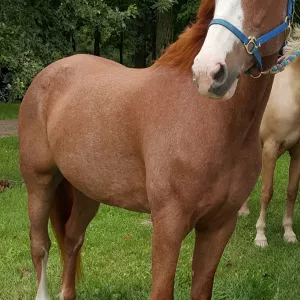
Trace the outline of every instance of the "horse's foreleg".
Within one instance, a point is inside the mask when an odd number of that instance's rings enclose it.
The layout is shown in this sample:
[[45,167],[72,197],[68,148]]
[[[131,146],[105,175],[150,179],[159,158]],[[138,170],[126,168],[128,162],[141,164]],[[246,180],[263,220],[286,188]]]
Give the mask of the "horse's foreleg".
[[291,158],[289,174],[289,182],[287,196],[286,209],[282,224],[284,228],[284,237],[285,241],[290,242],[297,242],[296,235],[293,230],[293,217],[294,207],[297,196],[299,186],[300,172],[300,142],[294,148],[290,150],[290,154]]
[[261,205],[261,210],[259,218],[256,224],[257,233],[255,239],[255,244],[260,247],[267,247],[268,245],[267,239],[265,234],[266,228],[266,221],[267,209],[273,195],[273,180],[276,163],[277,157],[278,157],[277,152],[278,152],[276,146],[269,146],[265,145],[263,150],[262,161],[262,182]]
[[97,212],[99,207],[99,203],[87,197],[81,193],[75,190],[75,200],[72,209],[70,217],[66,225],[66,228],[64,244],[64,259],[63,274],[62,287],[60,295],[60,300],[74,300],[76,297],[76,290],[75,286],[76,278],[77,267],[77,261],[79,252],[83,244],[85,232],[89,223],[93,219]]
[[153,213],[152,216],[153,225],[152,246],[152,285],[151,300],[170,300],[174,299],[174,281],[176,269],[182,241],[189,232],[187,225],[188,223],[185,218],[178,209],[172,209],[168,208],[158,213]]
[[212,292],[214,277],[216,270],[225,247],[233,232],[236,224],[237,216],[233,217],[225,223],[220,225],[216,228],[202,230],[201,228],[196,229],[196,233],[195,246],[193,258],[193,274],[191,296],[191,300],[210,300],[212,296]]

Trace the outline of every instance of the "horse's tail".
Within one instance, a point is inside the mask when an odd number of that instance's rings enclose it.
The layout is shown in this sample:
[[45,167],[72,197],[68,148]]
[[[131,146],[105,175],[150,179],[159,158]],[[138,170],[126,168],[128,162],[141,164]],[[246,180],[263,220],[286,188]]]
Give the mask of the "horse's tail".
[[[56,190],[55,195],[55,200],[51,209],[50,218],[52,227],[55,234],[61,253],[61,258],[64,262],[65,234],[65,228],[66,224],[70,217],[74,201],[74,190],[72,185],[65,179],[59,184]],[[77,258],[76,271],[76,277],[79,281],[81,274],[81,256],[80,251]]]

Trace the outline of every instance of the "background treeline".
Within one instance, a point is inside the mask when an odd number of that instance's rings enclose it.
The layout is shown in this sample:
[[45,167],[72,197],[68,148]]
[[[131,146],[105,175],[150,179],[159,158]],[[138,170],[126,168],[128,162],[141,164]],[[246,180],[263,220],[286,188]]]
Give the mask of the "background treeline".
[[[163,49],[175,39],[190,22],[194,21],[196,11],[200,4],[200,0],[13,0],[0,0],[0,102],[21,100],[23,95],[34,76],[44,67],[57,59],[76,53],[88,53],[109,58],[131,67],[142,68],[151,64],[161,53]],[[297,12],[296,19],[300,14],[300,1],[297,0]]]

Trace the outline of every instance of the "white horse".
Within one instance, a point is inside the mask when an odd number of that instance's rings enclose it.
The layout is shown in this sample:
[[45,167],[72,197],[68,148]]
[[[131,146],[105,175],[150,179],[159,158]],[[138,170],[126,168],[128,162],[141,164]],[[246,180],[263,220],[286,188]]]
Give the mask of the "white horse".
[[[287,194],[286,208],[282,223],[284,230],[284,240],[293,243],[297,242],[296,236],[293,230],[293,214],[295,201],[297,197],[300,175],[300,57],[297,57],[283,72],[276,74],[272,90],[262,121],[260,129],[260,136],[263,147],[262,185],[261,202],[261,210],[259,218],[256,224],[257,232],[255,240],[255,244],[260,247],[268,247],[266,235],[266,220],[267,208],[273,194],[273,180],[275,167],[277,159],[288,150],[291,158],[290,162],[289,179]],[[288,57],[300,49],[300,26],[294,28],[292,37],[290,38],[283,54]],[[240,215],[249,215],[248,199],[239,212]]]

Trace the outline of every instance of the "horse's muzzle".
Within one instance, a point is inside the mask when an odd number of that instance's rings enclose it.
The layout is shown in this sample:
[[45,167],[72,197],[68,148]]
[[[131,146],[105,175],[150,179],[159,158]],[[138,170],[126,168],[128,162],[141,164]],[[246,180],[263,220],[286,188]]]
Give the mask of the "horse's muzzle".
[[238,72],[229,72],[226,63],[218,63],[207,69],[209,70],[205,72],[195,66],[194,64],[193,69],[193,80],[200,94],[206,96],[210,98],[224,100],[231,98],[233,96],[236,86],[235,82],[237,82]]

